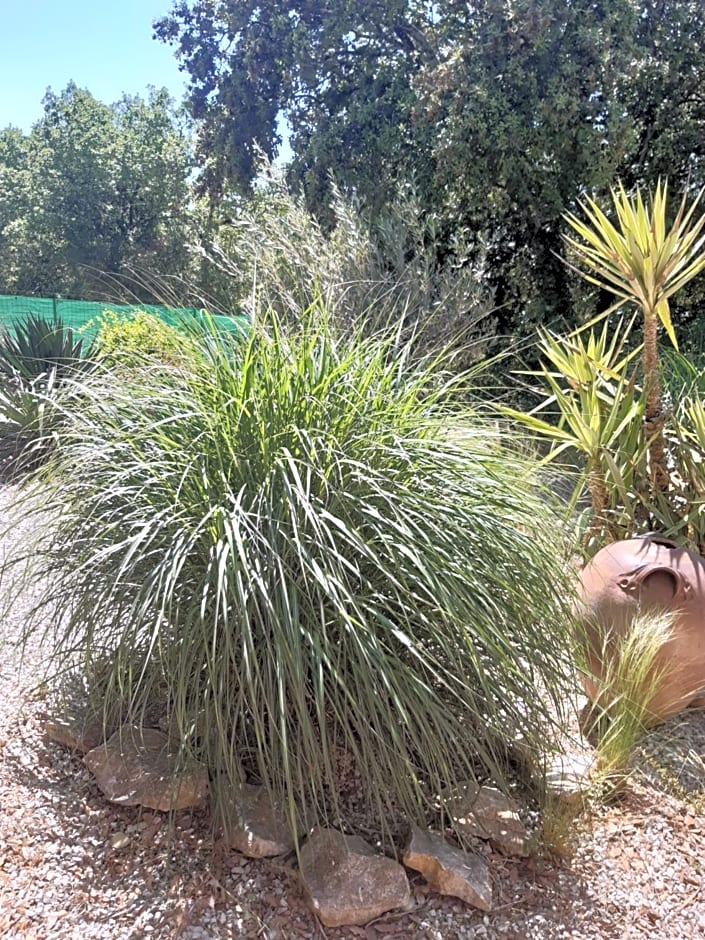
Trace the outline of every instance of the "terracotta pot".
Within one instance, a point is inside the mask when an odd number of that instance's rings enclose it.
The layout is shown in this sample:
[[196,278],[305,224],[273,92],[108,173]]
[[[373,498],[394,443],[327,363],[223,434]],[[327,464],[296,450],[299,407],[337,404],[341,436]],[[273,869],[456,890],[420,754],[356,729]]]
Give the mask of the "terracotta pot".
[[[586,628],[589,654],[589,671],[597,678],[602,677],[604,665],[601,659],[604,634],[616,638],[625,633],[638,611],[674,611],[673,634],[657,655],[653,670],[664,673],[661,685],[650,705],[654,720],[663,719],[692,704],[699,704],[705,690],[705,559],[658,536],[649,535],[612,544],[600,550],[582,571],[579,586],[579,614]],[[588,675],[583,679],[587,695],[594,700],[598,692],[598,683]]]

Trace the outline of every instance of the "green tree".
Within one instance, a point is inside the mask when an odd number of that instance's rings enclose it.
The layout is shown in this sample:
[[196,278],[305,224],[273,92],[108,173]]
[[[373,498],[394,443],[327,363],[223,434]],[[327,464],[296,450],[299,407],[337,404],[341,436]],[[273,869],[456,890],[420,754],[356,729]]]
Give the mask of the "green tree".
[[112,106],[99,102],[89,92],[71,84],[60,94],[46,93],[43,116],[26,136],[12,127],[0,133],[0,291],[28,293],[65,293],[87,296],[99,289],[106,274],[122,273],[133,267],[149,269],[153,274],[182,272],[189,262],[186,250],[192,164],[190,141],[179,126],[167,90],[151,91],[147,100],[126,96]]
[[272,157],[280,142],[278,117],[285,114],[292,132],[291,179],[303,185],[311,210],[329,223],[330,176],[378,215],[393,199],[401,181],[412,183],[449,253],[451,236],[461,232],[486,258],[501,315],[499,330],[531,332],[535,323],[556,316],[575,319],[576,281],[559,261],[561,214],[572,210],[585,193],[601,198],[619,176],[631,185],[652,185],[667,172],[676,191],[701,174],[704,108],[701,42],[705,13],[694,0],[589,0],[581,5],[550,0],[483,0],[467,3],[426,4],[413,0],[312,3],[308,0],[180,1],[155,27],[158,38],[172,43],[191,80],[189,107],[198,124],[207,188],[216,195],[228,181],[244,193],[257,173],[257,148]]
[[312,205],[321,210],[329,196],[329,173],[379,205],[381,193],[388,192],[396,171],[404,166],[403,152],[409,141],[410,118],[414,95],[410,80],[422,62],[436,58],[430,35],[434,16],[428,5],[418,0],[334,0],[324,5],[305,0],[289,0],[285,3],[222,0],[216,3],[176,3],[170,15],[154,24],[157,37],[177,45],[177,55],[192,78],[187,102],[200,127],[200,153],[205,166],[204,182],[211,192],[220,193],[224,179],[246,192],[258,169],[258,150],[271,159],[281,142],[278,118],[285,113],[291,130],[296,176],[305,183]]
[[497,306],[505,310],[504,327],[526,332],[555,312],[566,312],[569,285],[564,266],[560,263],[562,214],[582,191],[601,191],[611,180],[631,141],[618,88],[627,53],[631,55],[632,5],[628,0],[596,0],[579,6],[547,0],[518,0],[512,3],[484,0],[470,5],[453,5],[437,25],[443,57],[419,70],[414,80],[416,99],[413,113],[418,152],[424,155],[428,167],[421,178],[425,200],[452,231],[461,228],[477,233],[485,243],[490,270],[494,273]]
[[0,131],[0,292],[14,291],[18,285],[24,293],[51,293],[56,283],[62,283],[65,277],[58,239],[52,239],[44,229],[43,205],[38,194],[40,175],[31,168],[37,163],[35,141],[13,126]]
[[638,55],[622,75],[620,92],[633,128],[633,143],[620,169],[620,176],[627,185],[655,183],[660,176],[682,184],[688,179],[696,190],[705,183],[705,58],[702,54],[702,39],[705,32],[705,9],[699,0],[643,0],[638,5],[640,13],[635,22],[635,45]]

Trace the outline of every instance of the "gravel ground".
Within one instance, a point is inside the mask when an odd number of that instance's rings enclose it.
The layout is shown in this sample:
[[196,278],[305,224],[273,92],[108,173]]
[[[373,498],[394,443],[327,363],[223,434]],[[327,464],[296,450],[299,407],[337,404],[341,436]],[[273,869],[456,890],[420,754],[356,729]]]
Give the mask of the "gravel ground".
[[[417,938],[432,940],[593,940],[646,937],[667,940],[705,937],[705,815],[705,714],[690,712],[651,734],[638,753],[633,777],[618,805],[593,807],[556,835],[564,842],[564,859],[513,860],[490,854],[496,903],[489,916],[425,891],[421,878],[412,878],[413,900],[408,911],[384,917],[364,927],[323,929],[304,905],[293,864],[252,861],[212,842],[206,814],[177,812],[174,817],[108,804],[101,795],[79,757],[46,740],[43,731],[46,704],[36,688],[42,673],[42,650],[34,646],[21,662],[16,640],[23,621],[23,604],[16,604],[3,624],[0,661],[0,936],[9,940],[117,940],[139,938],[198,940],[241,937],[267,940]],[[13,490],[0,490],[0,519],[6,519]]]

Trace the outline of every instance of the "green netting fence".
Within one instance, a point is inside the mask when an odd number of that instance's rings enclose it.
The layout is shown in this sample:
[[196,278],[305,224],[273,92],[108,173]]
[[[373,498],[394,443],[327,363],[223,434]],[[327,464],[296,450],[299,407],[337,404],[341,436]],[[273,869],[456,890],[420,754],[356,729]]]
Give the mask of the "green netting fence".
[[119,316],[128,318],[139,312],[146,312],[157,316],[170,325],[183,328],[190,325],[205,324],[207,316],[212,320],[218,330],[240,334],[247,331],[249,320],[244,314],[231,317],[219,315],[207,315],[203,309],[189,308],[173,308],[146,304],[128,305],[66,299],[0,295],[0,328],[11,329],[18,323],[24,323],[29,313],[50,321],[58,317],[65,326],[85,337],[88,342],[95,338],[100,328],[100,320],[108,312],[113,312]]

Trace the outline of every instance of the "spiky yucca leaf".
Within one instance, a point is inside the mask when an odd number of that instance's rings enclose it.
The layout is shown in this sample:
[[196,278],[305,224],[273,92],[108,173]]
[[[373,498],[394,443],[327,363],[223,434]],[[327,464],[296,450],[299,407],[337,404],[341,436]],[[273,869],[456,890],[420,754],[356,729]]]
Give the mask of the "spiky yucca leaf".
[[503,407],[502,413],[551,446],[543,463],[554,462],[565,452],[584,458],[584,473],[578,475],[570,504],[572,511],[587,486],[592,502],[592,519],[584,541],[593,543],[633,522],[635,498],[634,485],[645,450],[642,433],[643,405],[629,365],[641,349],[626,350],[634,319],[610,331],[605,323],[601,332],[579,330],[567,336],[556,336],[546,331],[541,334],[539,349],[545,361],[540,371],[528,374],[540,377],[542,401],[529,413]]
[[611,193],[617,217],[617,225],[613,224],[595,201],[588,197],[580,206],[586,221],[569,212],[565,217],[579,238],[565,237],[584,267],[580,272],[587,280],[614,293],[620,300],[633,302],[640,306],[646,316],[656,315],[660,319],[673,345],[677,349],[677,342],[670,315],[669,298],[683,287],[705,267],[705,214],[694,220],[694,214],[704,192],[700,190],[687,212],[685,195],[672,225],[666,231],[667,183],[659,181],[648,209],[640,191],[630,197],[621,185]]
[[580,238],[565,237],[579,261],[578,271],[589,281],[613,293],[618,299],[616,306],[626,301],[636,305],[643,314],[643,343],[642,364],[646,401],[644,416],[645,431],[649,439],[649,484],[656,497],[669,489],[669,475],[664,436],[664,423],[658,343],[658,322],[662,323],[674,348],[677,344],[670,313],[669,298],[705,268],[705,214],[695,219],[694,214],[705,190],[701,190],[688,210],[684,194],[672,226],[667,230],[667,184],[659,181],[648,209],[639,190],[630,197],[621,186],[611,192],[618,222],[614,225],[590,197],[581,205],[586,222],[569,213],[564,217]]

